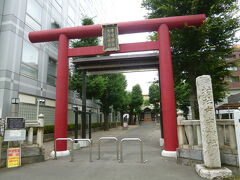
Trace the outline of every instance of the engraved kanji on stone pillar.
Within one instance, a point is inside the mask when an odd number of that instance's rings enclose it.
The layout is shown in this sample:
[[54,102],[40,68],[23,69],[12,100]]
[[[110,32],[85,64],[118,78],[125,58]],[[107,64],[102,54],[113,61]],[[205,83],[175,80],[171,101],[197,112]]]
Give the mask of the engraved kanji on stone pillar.
[[204,161],[204,165],[209,168],[220,168],[221,166],[220,152],[219,147],[217,129],[216,125],[215,112],[213,95],[211,77],[208,75],[204,75],[202,76],[201,76],[196,79],[197,93],[199,107],[200,123],[202,136],[203,156]]

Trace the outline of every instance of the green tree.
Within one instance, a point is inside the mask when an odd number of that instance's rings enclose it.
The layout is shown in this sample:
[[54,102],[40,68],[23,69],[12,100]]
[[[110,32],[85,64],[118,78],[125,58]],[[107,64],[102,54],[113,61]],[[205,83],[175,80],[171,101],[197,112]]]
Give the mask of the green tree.
[[158,82],[155,82],[151,84],[149,88],[149,102],[154,105],[153,113],[158,114],[156,113],[160,113],[160,105],[159,107],[160,99],[160,91],[159,87]]
[[160,102],[160,94],[159,85],[156,83],[152,83],[149,88],[149,101],[151,104],[155,104]]
[[[71,47],[75,48],[80,47],[93,46],[97,46],[99,43],[99,39],[97,37],[93,37],[91,38],[87,38],[79,39],[71,41]],[[89,25],[93,25],[94,23],[93,19],[88,17],[84,17],[82,20],[82,25],[84,26]]]
[[[141,110],[141,106],[143,103],[143,97],[141,88],[139,84],[136,84],[136,85],[132,87],[131,97],[130,106],[130,115],[129,124],[134,124],[136,120],[136,115],[139,114],[140,114]],[[133,115],[135,115],[134,119],[133,120]]]
[[104,78],[105,82],[105,87],[101,96],[99,97],[101,109],[104,114],[104,130],[108,130],[109,128],[108,118],[111,111],[110,112],[110,107],[112,106],[116,108],[122,106],[118,103],[121,102],[123,102],[123,97],[125,93],[126,85],[127,87],[127,82],[125,76],[122,74],[113,74],[109,75],[103,75],[102,77]]
[[149,99],[145,99],[143,102],[144,107],[145,106],[149,106],[150,104]]
[[[87,76],[87,88],[86,95],[88,99],[95,98],[93,99],[98,99],[103,94],[106,87],[105,84],[106,82],[104,77],[102,76],[95,75],[91,76]],[[76,91],[80,94],[82,93],[82,75],[80,70],[76,70],[70,78],[70,82],[69,83],[70,89]]]
[[129,109],[131,100],[131,93],[126,91],[124,91],[122,97],[121,95],[121,99],[120,99],[114,104],[114,108],[115,110],[120,112],[121,124],[122,126],[123,124],[123,116],[125,113],[129,113]]
[[189,108],[188,108],[190,105],[189,99],[190,91],[190,85],[188,83],[181,81],[183,82],[174,83],[176,84],[175,87],[175,91],[176,103],[177,109],[179,109],[183,110],[185,118],[187,118],[187,115],[189,111]]
[[[239,22],[235,14],[237,9],[236,0],[200,0],[202,1],[194,0],[183,0],[179,1],[173,0],[143,0],[143,5],[149,12],[148,18],[153,18],[174,16],[198,14],[202,13],[206,14],[207,18],[203,25],[199,28],[193,27],[187,27],[183,29],[176,29],[171,31],[171,41],[173,61],[175,82],[179,83],[186,82],[189,86],[189,101],[192,108],[193,118],[198,118],[198,112],[195,81],[196,77],[206,74],[210,75],[212,77],[214,98],[215,102],[219,102],[225,97],[226,87],[226,83],[223,81],[225,76],[229,76],[229,72],[227,69],[230,65],[224,59],[232,53],[232,47],[236,40],[234,37],[236,31],[239,26]],[[156,39],[156,34],[150,38],[152,39]]]

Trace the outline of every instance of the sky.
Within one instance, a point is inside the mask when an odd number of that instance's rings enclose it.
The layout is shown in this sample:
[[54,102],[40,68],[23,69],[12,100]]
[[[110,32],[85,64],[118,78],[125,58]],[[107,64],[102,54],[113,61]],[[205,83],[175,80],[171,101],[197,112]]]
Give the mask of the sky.
[[[129,21],[141,20],[146,19],[147,12],[143,7],[142,9],[141,4],[142,0],[103,0],[105,5],[104,10],[104,19],[103,17],[100,23],[111,23]],[[144,95],[148,94],[148,89],[150,85],[154,80],[158,79],[158,75],[157,71],[149,71],[145,72],[141,72],[123,73],[126,77],[128,85],[127,86],[127,91],[131,91],[133,86],[137,84],[141,85],[142,92]],[[137,34],[119,35],[119,42],[120,44],[124,43],[141,42],[147,41],[147,36],[148,38],[149,33],[135,33]]]

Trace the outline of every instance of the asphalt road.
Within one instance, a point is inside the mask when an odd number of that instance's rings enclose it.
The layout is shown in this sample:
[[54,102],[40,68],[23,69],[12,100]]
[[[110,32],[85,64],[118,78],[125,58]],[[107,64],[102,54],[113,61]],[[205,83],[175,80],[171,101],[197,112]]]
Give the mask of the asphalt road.
[[101,160],[97,160],[97,145],[96,140],[93,146],[93,162],[89,162],[88,148],[82,148],[84,149],[74,151],[74,162],[69,162],[69,157],[62,157],[57,160],[48,160],[44,162],[26,165],[18,168],[9,169],[5,168],[0,170],[0,180],[169,180],[196,180],[201,179],[192,167],[177,164],[175,159],[164,158],[160,156],[161,151],[159,145],[159,140],[160,132],[158,127],[151,122],[142,123],[142,126],[130,129],[120,133],[120,135],[115,134],[119,139],[127,137],[140,138],[143,140],[144,156],[144,160],[149,160],[145,163],[140,163],[140,153],[139,144],[136,142],[125,142],[123,146],[123,157],[124,161],[123,163],[119,163],[116,158],[116,145],[112,142],[103,142],[101,145]]

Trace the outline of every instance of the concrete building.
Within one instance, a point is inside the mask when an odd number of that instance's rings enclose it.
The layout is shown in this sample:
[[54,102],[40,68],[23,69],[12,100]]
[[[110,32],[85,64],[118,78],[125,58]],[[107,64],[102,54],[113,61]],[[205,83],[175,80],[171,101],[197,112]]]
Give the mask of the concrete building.
[[234,46],[234,50],[231,56],[229,56],[226,60],[226,62],[232,63],[233,61],[234,65],[228,68],[230,69],[231,74],[229,77],[225,78],[225,80],[228,84],[226,88],[228,88],[227,95],[225,99],[220,103],[216,106],[218,110],[225,109],[238,109],[236,108],[240,107],[240,61],[239,63],[240,57],[240,46],[239,44]]
[[[45,103],[40,105],[40,113],[45,114],[45,124],[53,124],[55,107],[55,89],[56,75],[57,53],[57,42],[45,43],[38,43],[32,44],[28,39],[28,33],[32,31],[51,29],[75,26],[81,25],[81,20],[84,16],[95,17],[97,14],[96,22],[100,22],[103,17],[101,14],[101,4],[95,0],[0,0],[0,118],[4,118],[8,116],[16,115],[24,117],[27,119],[36,119],[37,111],[37,99],[44,99]],[[74,116],[72,109],[73,104],[81,105],[81,101],[73,92],[69,92],[69,104],[68,115],[69,123],[73,122]],[[92,102],[88,100],[87,105],[95,114],[92,119],[96,121],[99,119],[99,108]],[[16,112],[16,106],[11,101],[20,101]]]
[[234,95],[235,94],[240,93],[240,61],[239,63],[240,55],[240,45],[236,45],[235,47],[234,45],[234,50],[233,55],[226,59],[227,62],[232,62],[236,63],[236,65],[229,68],[229,69],[231,72],[231,76],[225,79],[228,83],[228,88],[229,88],[228,92],[230,95]]

